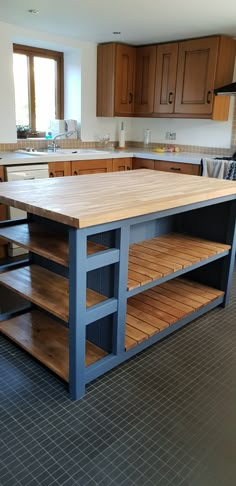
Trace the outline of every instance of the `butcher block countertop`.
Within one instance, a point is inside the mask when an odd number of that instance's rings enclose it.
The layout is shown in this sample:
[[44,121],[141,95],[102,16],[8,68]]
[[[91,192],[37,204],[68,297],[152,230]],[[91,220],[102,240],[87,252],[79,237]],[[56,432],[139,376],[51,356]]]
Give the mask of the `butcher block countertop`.
[[201,203],[207,201],[227,197],[231,199],[236,198],[236,182],[216,179],[168,173],[143,169],[128,172],[117,172],[105,174],[86,175],[77,177],[65,177],[1,183],[0,188],[0,202],[73,227],[82,228],[152,213],[188,205]]

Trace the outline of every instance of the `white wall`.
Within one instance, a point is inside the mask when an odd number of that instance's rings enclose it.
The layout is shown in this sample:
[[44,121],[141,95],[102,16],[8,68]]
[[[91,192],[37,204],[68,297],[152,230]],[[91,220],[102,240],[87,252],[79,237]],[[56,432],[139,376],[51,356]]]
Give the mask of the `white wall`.
[[13,76],[12,51],[12,43],[9,31],[6,25],[0,22],[0,30],[1,34],[0,47],[0,63],[1,67],[0,86],[0,143],[12,143],[16,142],[16,131],[15,108],[15,100]]
[[144,119],[139,119],[135,118],[133,121],[130,134],[130,140],[143,141],[143,129],[147,128],[151,129],[151,142],[167,143],[171,143],[171,141],[166,140],[165,137],[166,132],[176,132],[176,141],[173,143],[187,145],[196,145],[210,147],[215,147],[230,148],[233,116],[234,99],[232,96],[231,101],[229,119],[227,122],[223,122],[199,119],[152,119],[148,118]]
[[12,62],[12,42],[15,42],[63,51],[65,55],[65,118],[73,118],[81,121],[81,135],[82,141],[96,141],[103,136],[108,134],[112,140],[118,140],[121,121],[124,121],[125,126],[126,140],[143,141],[143,128],[149,128],[152,132],[152,142],[166,143],[165,132],[176,132],[176,144],[195,145],[230,148],[231,140],[233,108],[233,97],[232,100],[229,121],[225,122],[216,122],[209,120],[124,118],[110,118],[96,117],[96,66],[97,48],[95,43],[82,43],[76,40],[53,35],[46,33],[27,30],[8,24],[0,23],[1,34],[0,45],[1,73],[0,82],[0,143],[10,143],[16,141],[14,92]]

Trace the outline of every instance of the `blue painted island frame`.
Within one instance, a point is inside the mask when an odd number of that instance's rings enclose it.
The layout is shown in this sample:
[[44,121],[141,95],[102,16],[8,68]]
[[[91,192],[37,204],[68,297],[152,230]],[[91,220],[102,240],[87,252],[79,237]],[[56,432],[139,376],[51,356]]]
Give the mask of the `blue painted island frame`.
[[[30,252],[28,263],[36,263],[69,278],[69,390],[71,398],[77,400],[85,395],[85,385],[181,327],[217,306],[225,306],[229,299],[234,264],[236,245],[235,220],[236,216],[236,201],[234,195],[193,204],[179,207],[119,221],[79,229],[67,226],[28,213],[27,220],[8,221],[0,223],[1,226],[20,224],[31,221],[36,221],[43,225],[50,225],[68,232],[69,242],[69,267],[66,268]],[[125,351],[125,333],[127,298],[186,273],[189,278],[224,291],[224,296],[219,297],[210,303],[127,351]],[[129,291],[127,289],[129,244],[149,239],[172,231],[183,233],[231,245],[231,250],[211,257]],[[86,342],[87,337],[108,352],[106,356],[86,368],[85,364]],[[105,295],[108,300],[86,309],[86,291],[88,287]],[[107,249],[91,255],[87,255],[87,245],[88,239],[103,244]],[[23,265],[26,261],[16,263],[15,266]],[[10,265],[6,264],[4,270]]]

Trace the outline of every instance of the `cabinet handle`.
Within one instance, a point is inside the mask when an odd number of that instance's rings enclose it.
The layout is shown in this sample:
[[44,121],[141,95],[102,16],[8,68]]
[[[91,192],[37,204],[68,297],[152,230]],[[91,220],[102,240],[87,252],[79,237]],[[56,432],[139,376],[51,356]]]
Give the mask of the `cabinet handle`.
[[54,177],[54,173],[52,172],[50,172],[49,177]]
[[211,102],[212,97],[212,93],[210,89],[207,93],[207,103],[210,104]]
[[131,104],[133,100],[133,95],[130,91],[129,96],[129,104]]
[[173,92],[170,92],[169,94],[168,103],[171,104],[173,103]]
[[78,175],[78,172],[76,171],[74,171],[73,175]]
[[170,170],[177,171],[181,171],[181,168],[179,168],[171,167]]
[[130,170],[131,169],[130,166],[127,166],[127,170]]
[[2,178],[0,176],[0,182],[3,182]]

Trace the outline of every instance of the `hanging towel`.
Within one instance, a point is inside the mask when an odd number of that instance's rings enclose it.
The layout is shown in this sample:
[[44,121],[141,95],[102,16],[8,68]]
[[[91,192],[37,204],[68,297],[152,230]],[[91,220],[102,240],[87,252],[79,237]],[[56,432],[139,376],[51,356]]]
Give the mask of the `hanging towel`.
[[230,180],[236,180],[236,161],[230,161],[228,166],[226,174],[225,179]]
[[226,176],[227,170],[229,163],[228,161],[224,160],[207,158],[203,158],[205,159],[202,159],[202,176],[216,178],[224,179]]

